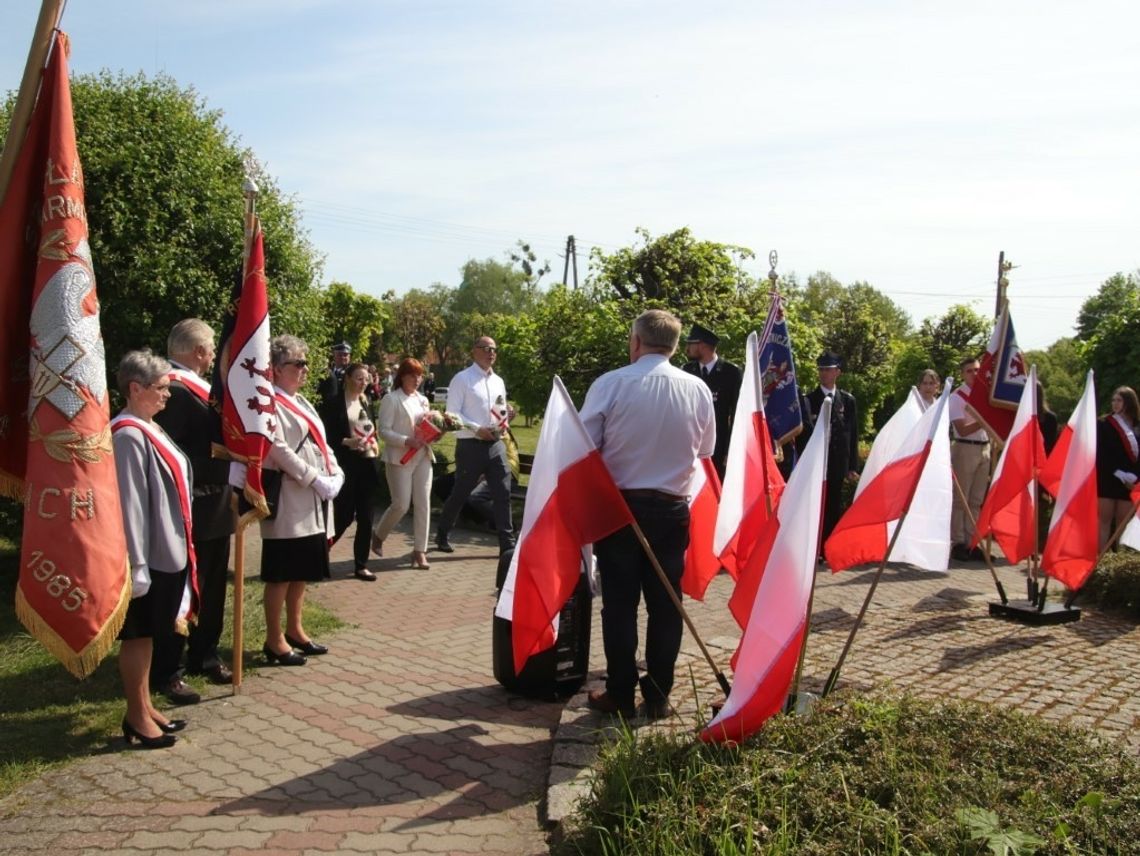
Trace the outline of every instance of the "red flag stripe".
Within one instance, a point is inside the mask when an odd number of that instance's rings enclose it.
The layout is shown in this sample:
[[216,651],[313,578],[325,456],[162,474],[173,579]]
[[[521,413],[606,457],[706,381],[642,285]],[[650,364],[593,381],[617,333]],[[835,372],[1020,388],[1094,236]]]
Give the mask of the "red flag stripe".
[[706,458],[699,461],[704,480],[699,490],[690,502],[690,540],[685,556],[685,567],[681,583],[683,593],[697,600],[702,600],[709,584],[722,565],[713,548],[716,518],[720,496],[719,478],[711,459]]
[[1095,559],[1098,554],[1099,529],[1097,515],[1097,492],[1095,469],[1083,481],[1076,490],[1067,508],[1051,527],[1042,559],[1042,566],[1048,574],[1061,582],[1071,590],[1079,589],[1095,568]]

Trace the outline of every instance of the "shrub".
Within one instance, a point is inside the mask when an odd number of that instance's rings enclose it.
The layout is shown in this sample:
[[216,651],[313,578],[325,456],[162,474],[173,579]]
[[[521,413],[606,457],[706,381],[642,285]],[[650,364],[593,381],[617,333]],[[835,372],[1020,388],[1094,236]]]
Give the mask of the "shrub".
[[628,732],[604,751],[593,788],[554,853],[798,854],[959,853],[1131,853],[1140,837],[1140,765],[1120,746],[1107,743],[1090,732],[1057,726],[1013,711],[964,702],[930,702],[910,697],[892,698],[879,694],[826,700],[808,717],[777,716],[757,735],[738,749],[700,744],[687,735]]
[[1102,609],[1119,611],[1135,619],[1140,619],[1140,553],[1123,547],[1119,552],[1107,553],[1096,570],[1089,578],[1082,589],[1079,598],[1082,603],[1088,603]]

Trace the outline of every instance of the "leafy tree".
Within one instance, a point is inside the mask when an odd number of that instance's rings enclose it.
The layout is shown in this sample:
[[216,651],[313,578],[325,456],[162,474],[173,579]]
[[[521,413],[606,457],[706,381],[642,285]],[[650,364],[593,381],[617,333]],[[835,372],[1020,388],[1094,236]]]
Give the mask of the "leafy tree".
[[1075,339],[1067,337],[1056,341],[1043,350],[1030,350],[1025,353],[1026,365],[1036,364],[1040,381],[1050,408],[1056,413],[1061,424],[1065,423],[1075,408],[1083,389],[1088,366]]
[[1110,319],[1127,306],[1132,299],[1140,292],[1140,271],[1127,275],[1116,273],[1101,285],[1097,294],[1084,301],[1077,318],[1077,341],[1087,342],[1093,339],[1102,323]]
[[427,360],[430,351],[438,352],[437,342],[445,326],[437,301],[430,293],[414,288],[399,298],[393,299],[391,303],[391,319],[386,340],[389,350]]
[[551,271],[550,261],[545,259],[541,265],[537,265],[537,256],[533,251],[530,245],[522,240],[518,240],[517,249],[509,252],[508,256],[513,263],[517,265],[527,279],[528,284],[532,289],[537,288],[540,279]]
[[387,323],[389,311],[382,301],[370,295],[357,292],[348,283],[332,282],[322,295],[321,307],[324,320],[324,334],[322,344],[332,344],[343,341],[348,343],[357,359],[374,362],[382,355],[372,348],[374,340],[378,341]]
[[1136,335],[1140,327],[1140,289],[1127,294],[1113,314],[1107,316],[1100,321],[1090,340],[1083,345],[1081,352],[1089,366],[1094,370],[1096,388],[1102,408],[1106,409],[1112,390],[1121,385],[1137,387],[1137,368],[1140,364],[1140,336]]
[[953,376],[958,379],[960,361],[968,357],[978,357],[984,349],[993,325],[992,319],[986,318],[967,305],[958,304],[951,306],[939,319],[927,318],[920,326],[917,337],[920,346],[929,360],[927,367],[935,368],[941,377]]
[[754,254],[746,248],[696,239],[687,227],[654,239],[646,228],[636,229],[642,245],[620,249],[608,255],[596,247],[591,251],[588,284],[599,299],[641,300],[669,309],[684,319],[691,319],[719,329],[739,293],[755,285],[741,265]]
[[[242,257],[245,163],[250,162],[259,187],[258,208],[264,230],[273,330],[293,332],[314,343],[321,340],[320,294],[317,284],[321,261],[299,225],[296,208],[224,126],[219,111],[211,110],[192,88],[181,88],[165,74],[154,77],[103,74],[74,76],[72,89],[78,146],[84,169],[87,214],[102,311],[102,328],[111,366],[126,349],[148,345],[162,352],[169,327],[182,317],[199,316],[217,328]],[[0,127],[7,127],[12,97],[0,112]]]

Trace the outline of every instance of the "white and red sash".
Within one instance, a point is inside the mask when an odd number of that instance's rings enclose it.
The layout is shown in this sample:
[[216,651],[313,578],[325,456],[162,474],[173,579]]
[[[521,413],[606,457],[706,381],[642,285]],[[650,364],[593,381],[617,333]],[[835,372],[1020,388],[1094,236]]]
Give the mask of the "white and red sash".
[[308,432],[320,450],[328,475],[337,472],[328,445],[323,426],[318,414],[303,397],[290,395],[275,385],[275,397],[278,404],[300,417],[308,427]]
[[1138,448],[1138,441],[1135,430],[1126,425],[1122,417],[1117,414],[1112,414],[1109,423],[1116,430],[1120,437],[1123,446],[1131,462],[1135,464],[1140,454],[1140,448]]
[[187,389],[204,403],[208,403],[211,390],[210,386],[196,373],[177,365],[173,365],[171,370],[168,374],[169,380],[181,382]]
[[112,433],[127,427],[136,428],[149,442],[169,472],[176,486],[183,519],[188,556],[189,574],[187,579],[188,597],[184,597],[179,613],[179,621],[193,621],[197,618],[199,591],[197,576],[197,562],[192,533],[192,499],[190,487],[190,472],[188,460],[168,436],[156,424],[146,422],[129,414],[121,413],[111,420]]

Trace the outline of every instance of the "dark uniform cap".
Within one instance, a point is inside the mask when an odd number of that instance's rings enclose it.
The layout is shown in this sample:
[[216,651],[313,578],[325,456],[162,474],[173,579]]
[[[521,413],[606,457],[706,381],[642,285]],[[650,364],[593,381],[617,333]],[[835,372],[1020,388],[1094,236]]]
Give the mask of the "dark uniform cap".
[[705,343],[715,348],[719,342],[719,338],[716,334],[699,324],[693,324],[687,340],[688,344],[701,343]]
[[817,360],[817,368],[842,368],[842,361],[840,356],[831,351],[825,351]]
[[349,344],[345,342],[342,342],[332,346],[331,351],[341,353],[351,353],[351,348]]

